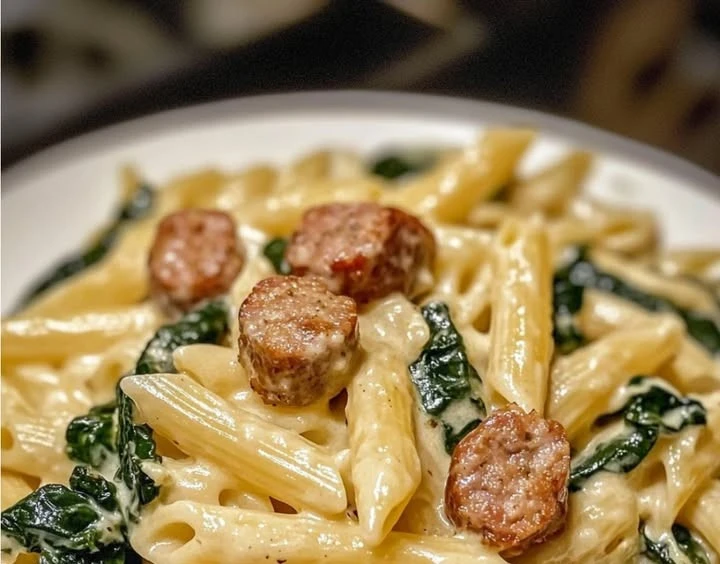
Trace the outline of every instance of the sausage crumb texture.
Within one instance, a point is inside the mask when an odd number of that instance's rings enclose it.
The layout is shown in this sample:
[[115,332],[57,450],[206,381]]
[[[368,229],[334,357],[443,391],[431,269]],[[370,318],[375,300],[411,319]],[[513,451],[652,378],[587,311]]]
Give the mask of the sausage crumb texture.
[[563,529],[567,512],[568,490],[567,486],[570,468],[570,447],[565,430],[560,423],[540,417],[534,410],[527,413],[514,403],[494,413],[460,441],[453,452],[445,493],[446,514],[457,527],[478,533],[485,544],[498,548],[505,557],[519,555],[533,545],[540,543]]
[[293,235],[286,254],[287,261],[296,275],[314,274],[323,278],[334,293],[348,295],[361,304],[383,297],[395,291],[410,295],[418,289],[419,282],[431,277],[436,245],[433,234],[419,219],[401,210],[367,202],[359,203],[335,203],[312,208],[304,214],[299,228]]
[[333,294],[325,282],[318,277],[274,276],[258,282],[239,309],[239,360],[247,372],[251,387],[269,404],[292,406],[305,406],[324,398],[329,398],[339,393],[348,382],[352,357],[358,343],[359,334],[356,302],[350,298]]
[[169,313],[186,312],[202,301],[227,293],[233,282],[244,266],[245,251],[236,234],[236,225],[232,218],[224,212],[213,210],[189,209],[170,214],[159,223],[148,261],[151,293],[154,300]]

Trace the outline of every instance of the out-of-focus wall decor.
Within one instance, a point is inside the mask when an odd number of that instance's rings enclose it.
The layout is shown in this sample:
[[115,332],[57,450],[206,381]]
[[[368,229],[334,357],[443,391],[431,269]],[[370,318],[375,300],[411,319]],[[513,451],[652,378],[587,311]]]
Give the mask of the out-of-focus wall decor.
[[264,0],[5,0],[2,13],[2,106],[3,166],[62,139],[115,122],[170,108],[237,96],[303,89],[354,88],[395,89],[483,98],[567,115],[668,149],[720,172],[720,3],[715,0],[535,0]]

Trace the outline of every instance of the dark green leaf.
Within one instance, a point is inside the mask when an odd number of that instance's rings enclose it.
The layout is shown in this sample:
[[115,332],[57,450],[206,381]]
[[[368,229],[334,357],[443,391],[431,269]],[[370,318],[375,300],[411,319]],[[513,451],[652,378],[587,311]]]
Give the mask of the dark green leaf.
[[116,405],[114,401],[104,405],[93,407],[87,415],[77,417],[72,420],[66,429],[67,453],[69,458],[75,461],[87,464],[98,469],[107,459],[109,455],[116,452],[116,426],[115,419]]
[[419,358],[410,365],[411,378],[419,393],[422,406],[426,412],[432,415],[440,415],[454,400],[463,399],[471,394],[471,380],[479,380],[477,373],[468,360],[462,337],[453,325],[447,305],[439,302],[433,302],[422,308],[422,313],[430,330],[430,339],[423,349]]
[[124,561],[125,545],[125,531],[122,517],[116,509],[118,503],[114,499],[115,487],[100,476],[83,469],[76,469],[71,478],[71,489],[57,484],[50,484],[40,488],[1,513],[2,534],[15,540],[27,550],[41,554],[41,561],[68,563],[78,562],[119,563]]
[[453,403],[468,402],[471,408],[468,412],[476,415],[461,422],[459,431],[447,421],[442,421],[446,451],[450,453],[459,440],[480,422],[480,418],[485,417],[485,407],[481,397],[480,390],[482,383],[475,369],[470,363],[466,353],[462,337],[453,324],[447,305],[439,302],[432,302],[422,308],[422,314],[430,330],[430,337],[418,359],[411,364],[409,368],[411,379],[418,393],[423,410],[431,416],[440,417]]
[[717,321],[700,313],[687,310],[676,305],[667,299],[651,295],[636,288],[616,277],[597,268],[588,258],[586,248],[577,248],[574,259],[567,265],[557,271],[554,277],[554,287],[555,338],[560,351],[570,352],[582,344],[581,334],[577,329],[570,327],[572,315],[578,312],[582,305],[584,289],[590,288],[614,294],[653,312],[667,311],[676,313],[684,320],[688,333],[712,354],[720,354],[720,325]]
[[[676,523],[671,528],[672,536],[666,535],[664,542],[651,539],[647,532],[645,523],[641,523],[639,529],[641,550],[641,554],[651,561],[660,564],[677,564],[677,561],[672,557],[673,553],[682,552],[687,557],[691,564],[710,564],[710,560],[701,544],[693,537],[688,529],[681,525]],[[676,545],[675,550],[671,545],[674,543]]]
[[628,383],[629,398],[619,410],[599,417],[596,424],[604,425],[622,416],[625,423],[624,429],[618,436],[598,445],[592,453],[582,455],[572,466],[570,478],[570,489],[575,492],[589,476],[601,470],[617,473],[629,472],[638,465],[651,450],[660,434],[670,434],[678,432],[689,425],[702,425],[706,423],[705,407],[698,401],[678,396],[658,385],[647,386],[647,376],[635,376]]
[[117,489],[115,485],[105,479],[100,475],[87,467],[81,466],[76,466],[73,471],[69,479],[69,485],[75,491],[87,495],[93,499],[103,508],[109,511],[114,511],[118,509],[117,494]]
[[175,349],[185,345],[201,343],[219,343],[224,337],[228,330],[228,311],[227,306],[223,300],[216,300],[207,303],[199,308],[187,314],[175,323],[161,327],[147,344],[136,365],[134,374],[166,373],[175,371],[172,356]]
[[288,243],[288,240],[284,238],[274,238],[264,247],[263,252],[264,256],[269,259],[277,273],[284,275],[290,274],[291,268],[285,259],[285,254]]
[[427,151],[408,151],[404,152],[391,153],[381,156],[372,162],[369,167],[372,174],[382,177],[389,180],[396,180],[405,176],[422,172],[429,169],[435,164],[437,157],[435,153]]
[[703,547],[692,535],[688,529],[677,523],[672,526],[672,533],[679,548],[688,558],[692,564],[710,564],[710,559]]
[[100,261],[114,245],[118,235],[126,222],[138,219],[147,215],[152,208],[154,197],[154,192],[148,185],[141,185],[133,196],[117,210],[113,223],[98,239],[91,247],[84,251],[71,255],[53,267],[35,283],[22,299],[21,303],[26,304],[34,298],[57,284],[75,275]]
[[628,425],[620,435],[596,446],[593,452],[573,462],[570,475],[569,486],[570,491],[578,491],[587,478],[602,470],[614,473],[627,473],[636,467],[650,451],[657,440],[658,432],[655,427],[646,427],[634,428]]
[[657,426],[661,432],[668,433],[678,432],[688,425],[706,425],[706,411],[703,405],[695,400],[676,396],[670,392],[658,386],[651,386],[648,390],[629,399],[621,410],[624,414],[625,420],[635,425]]
[[[210,302],[187,314],[175,323],[161,327],[147,344],[136,365],[134,374],[170,373],[175,371],[172,354],[180,346],[201,343],[219,344],[229,330],[227,305],[222,299]],[[129,489],[132,496],[132,503],[127,512],[129,520],[137,520],[140,505],[146,504],[156,497],[158,490],[152,479],[141,470],[142,462],[159,460],[150,427],[146,425],[137,425],[133,423],[133,405],[131,399],[117,386],[118,423],[118,444],[117,448],[120,458],[120,463],[116,476],[116,480],[122,480]]]
[[455,447],[464,437],[478,426],[482,421],[478,418],[470,421],[459,430],[455,431],[449,424],[442,422],[444,434],[444,443],[446,452],[452,453]]

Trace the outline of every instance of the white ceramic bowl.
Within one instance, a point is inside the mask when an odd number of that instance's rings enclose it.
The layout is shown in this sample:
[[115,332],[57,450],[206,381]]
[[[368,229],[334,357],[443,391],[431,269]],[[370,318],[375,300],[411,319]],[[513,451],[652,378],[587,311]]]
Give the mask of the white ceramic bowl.
[[675,157],[610,134],[546,114],[488,103],[418,95],[358,92],[310,93],[240,99],[173,111],[111,127],[59,145],[21,163],[3,175],[2,214],[2,311],[9,311],[27,284],[66,253],[79,247],[91,231],[107,219],[117,199],[117,167],[124,163],[134,163],[151,183],[162,183],[172,176],[208,165],[233,169],[258,161],[281,163],[310,150],[325,146],[340,146],[367,152],[394,144],[465,144],[489,124],[526,125],[538,128],[542,135],[521,165],[528,171],[541,167],[571,146],[600,152],[587,190],[601,199],[656,212],[661,221],[665,242],[672,246],[720,246],[720,183],[716,176]]

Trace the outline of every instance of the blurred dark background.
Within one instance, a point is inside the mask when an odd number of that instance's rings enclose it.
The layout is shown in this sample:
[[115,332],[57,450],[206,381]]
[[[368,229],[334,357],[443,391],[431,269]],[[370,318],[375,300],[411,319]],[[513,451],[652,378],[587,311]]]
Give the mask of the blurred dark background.
[[716,0],[360,0],[4,0],[2,7],[2,162],[4,168],[46,146],[97,127],[171,108],[243,95],[297,90],[354,88],[416,91],[485,99],[539,109],[573,117],[670,150],[720,173],[720,1]]

